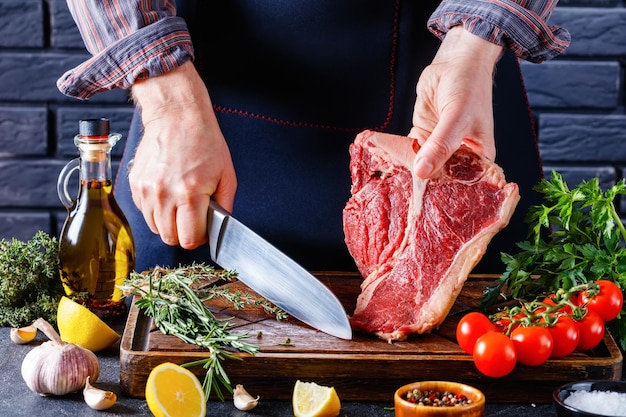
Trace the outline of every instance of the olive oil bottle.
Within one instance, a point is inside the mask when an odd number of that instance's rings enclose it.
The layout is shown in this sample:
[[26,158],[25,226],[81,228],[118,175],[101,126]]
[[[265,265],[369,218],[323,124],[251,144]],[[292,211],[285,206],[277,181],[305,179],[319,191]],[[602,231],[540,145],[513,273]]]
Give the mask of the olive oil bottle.
[[[66,294],[84,303],[88,308],[101,317],[114,317],[123,313],[125,306],[122,299],[122,292],[117,286],[122,285],[134,269],[135,263],[135,248],[132,232],[125,216],[115,200],[112,190],[111,161],[110,150],[122,136],[116,133],[109,134],[109,119],[89,119],[79,121],[79,134],[73,139],[80,152],[80,157],[69,162],[61,172],[58,179],[57,188],[60,200],[68,210],[68,215],[63,226],[59,240],[59,259],[60,275]],[[68,184],[71,176],[75,170],[79,170],[79,189],[77,198],[73,199],[68,192]]]

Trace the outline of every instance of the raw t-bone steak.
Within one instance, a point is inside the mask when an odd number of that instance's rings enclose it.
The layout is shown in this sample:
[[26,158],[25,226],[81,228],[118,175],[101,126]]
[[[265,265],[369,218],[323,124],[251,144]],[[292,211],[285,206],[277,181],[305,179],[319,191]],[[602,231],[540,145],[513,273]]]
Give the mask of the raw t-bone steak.
[[344,209],[343,217],[345,238],[348,248],[365,280],[350,322],[355,330],[376,334],[380,338],[390,341],[406,339],[410,333],[426,333],[440,325],[447,315],[470,272],[483,255],[492,237],[507,225],[519,200],[518,184],[506,182],[502,169],[493,162],[480,156],[464,146],[453,155],[436,178],[423,181],[412,174],[413,161],[420,144],[413,138],[365,131],[358,135],[350,148],[350,166],[352,181],[351,196]]

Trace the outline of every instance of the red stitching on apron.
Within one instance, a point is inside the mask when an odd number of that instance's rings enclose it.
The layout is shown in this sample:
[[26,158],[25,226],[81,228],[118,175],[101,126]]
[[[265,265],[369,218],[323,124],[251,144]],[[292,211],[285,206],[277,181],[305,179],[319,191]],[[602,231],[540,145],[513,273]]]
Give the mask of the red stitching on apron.
[[395,75],[397,57],[399,6],[400,0],[396,0],[394,10],[393,34],[392,38],[391,55],[389,65],[390,80],[389,87],[389,94],[387,114],[384,122],[378,126],[350,127],[342,127],[334,125],[286,120],[266,115],[250,112],[236,108],[229,108],[213,104],[214,111],[226,114],[231,114],[286,126],[297,127],[331,130],[345,132],[360,132],[367,129],[381,131],[388,127],[391,122],[394,112],[396,73]]

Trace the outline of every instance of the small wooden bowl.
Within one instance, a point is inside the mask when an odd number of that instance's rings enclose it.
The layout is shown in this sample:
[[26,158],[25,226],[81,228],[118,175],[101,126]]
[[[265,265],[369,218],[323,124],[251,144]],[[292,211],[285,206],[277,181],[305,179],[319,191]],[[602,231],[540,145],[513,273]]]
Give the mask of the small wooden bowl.
[[[440,417],[444,416],[453,417],[480,417],[484,415],[485,401],[485,396],[481,391],[471,386],[455,382],[441,381],[424,381],[412,383],[401,387],[394,393],[394,399],[395,417]],[[429,390],[441,392],[447,391],[454,394],[463,394],[472,402],[466,405],[446,407],[437,407],[418,405],[405,400],[406,394],[414,389],[423,390]]]

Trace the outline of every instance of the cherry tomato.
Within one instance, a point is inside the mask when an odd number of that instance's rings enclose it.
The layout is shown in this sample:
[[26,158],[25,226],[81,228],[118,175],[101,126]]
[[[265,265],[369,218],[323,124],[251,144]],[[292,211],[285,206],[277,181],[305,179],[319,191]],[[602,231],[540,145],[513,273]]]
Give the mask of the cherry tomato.
[[475,343],[479,337],[488,332],[496,331],[495,326],[486,315],[478,312],[471,312],[462,317],[457,325],[456,332],[456,338],[459,345],[466,353],[471,354],[473,353]]
[[517,355],[517,361],[522,364],[529,366],[537,366],[546,362],[552,353],[553,347],[553,340],[550,332],[546,327],[538,326],[530,326],[528,327],[518,327],[512,331],[510,338],[514,344]]
[[585,351],[593,348],[597,346],[603,338],[605,329],[604,322],[599,314],[592,310],[588,310],[584,318],[577,322],[580,334],[580,337],[577,346],[577,350]]
[[594,296],[590,296],[588,291],[583,291],[579,294],[578,303],[581,306],[586,304],[587,308],[594,311],[599,314],[603,321],[607,322],[613,320],[621,311],[623,304],[623,295],[621,290],[614,282],[607,280],[599,280],[595,282],[600,286],[599,293]]
[[494,377],[502,377],[510,373],[515,367],[517,360],[517,354],[512,340],[504,334],[497,332],[488,332],[478,338],[474,347],[473,356],[474,363],[480,372],[487,376]]
[[580,336],[580,332],[576,321],[569,316],[561,315],[557,319],[554,325],[547,327],[552,336],[553,342],[553,349],[550,358],[556,359],[565,357],[572,353],[577,347]]

